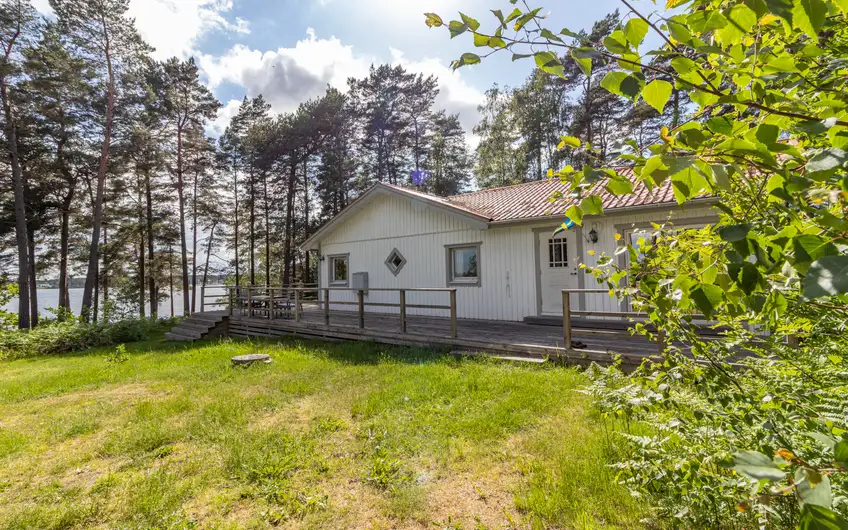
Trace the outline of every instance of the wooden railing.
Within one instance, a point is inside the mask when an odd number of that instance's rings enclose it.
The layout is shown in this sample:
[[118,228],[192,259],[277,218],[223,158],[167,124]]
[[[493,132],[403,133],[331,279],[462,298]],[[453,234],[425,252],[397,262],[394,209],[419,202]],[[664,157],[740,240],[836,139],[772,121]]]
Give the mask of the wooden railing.
[[[236,312],[249,317],[263,316],[271,320],[279,318],[291,318],[300,323],[304,314],[304,304],[308,302],[315,303],[323,315],[323,322],[328,328],[331,324],[331,306],[356,306],[355,310],[345,312],[356,314],[359,329],[366,329],[366,308],[371,307],[390,309],[397,308],[399,317],[399,329],[401,333],[408,333],[408,323],[407,314],[409,309],[417,309],[449,311],[450,329],[450,336],[455,339],[458,335],[458,328],[456,288],[409,288],[405,289],[377,288],[361,289],[342,287],[321,288],[304,286],[283,288],[253,287],[229,287],[229,310],[231,315]],[[409,303],[406,296],[411,293],[448,293],[448,304]],[[372,302],[365,300],[368,293],[389,293],[398,292],[398,302]],[[355,300],[331,300],[332,293],[353,293]],[[385,310],[379,314],[393,314]]]
[[[222,307],[224,308],[231,307],[233,296],[233,290],[240,290],[247,289],[247,287],[238,287],[227,285],[207,285],[201,287],[201,312],[205,311],[206,306]],[[292,288],[317,287],[317,283],[300,283],[287,287],[273,288],[276,289],[289,290]],[[215,294],[210,294],[206,293],[206,289],[219,289],[224,292]],[[268,289],[264,287],[257,287],[255,288]],[[213,302],[207,302],[210,298]]]
[[[643,312],[623,311],[576,311],[571,309],[571,294],[609,294],[609,289],[562,289],[562,295],[563,317],[563,336],[564,344],[567,350],[572,350],[572,317],[577,316],[593,316],[612,317],[631,318],[646,317],[647,313]],[[659,353],[664,352],[668,344],[662,331],[660,329],[655,335]],[[588,334],[599,333],[599,330],[585,330],[581,329],[581,334]],[[699,314],[692,314],[693,319],[706,320],[706,316]],[[630,330],[623,330],[618,332],[620,334],[630,336]],[[608,334],[617,332],[616,330],[605,330],[600,333]]]

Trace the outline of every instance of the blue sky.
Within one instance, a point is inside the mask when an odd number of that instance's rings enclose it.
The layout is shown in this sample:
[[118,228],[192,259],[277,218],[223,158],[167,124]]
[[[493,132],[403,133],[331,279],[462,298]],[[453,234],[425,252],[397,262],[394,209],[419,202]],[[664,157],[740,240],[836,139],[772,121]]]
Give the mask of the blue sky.
[[[459,115],[467,131],[477,122],[476,106],[482,101],[484,91],[494,83],[513,86],[521,83],[533,66],[529,60],[512,63],[508,54],[486,60],[483,64],[451,72],[450,61],[473,48],[467,35],[451,40],[445,29],[429,29],[424,24],[423,12],[435,12],[447,19],[458,18],[457,10],[476,17],[487,27],[494,27],[494,18],[488,9],[500,9],[508,13],[513,7],[508,0],[130,0],[130,12],[145,39],[157,48],[156,58],[195,56],[202,69],[204,79],[224,105],[217,120],[208,128],[211,134],[219,133],[235,112],[242,97],[264,94],[278,112],[290,111],[303,101],[321,94],[328,83],[344,90],[346,77],[366,75],[369,64],[385,62],[404,65],[409,70],[439,77],[441,93],[436,105]],[[551,12],[546,26],[558,30],[564,27],[574,30],[590,27],[593,22],[623,5],[619,0],[563,1],[551,2],[531,2],[531,7],[544,7],[543,13]],[[658,9],[651,1],[636,1],[637,8],[650,12]],[[48,12],[47,0],[32,0],[38,9]]]

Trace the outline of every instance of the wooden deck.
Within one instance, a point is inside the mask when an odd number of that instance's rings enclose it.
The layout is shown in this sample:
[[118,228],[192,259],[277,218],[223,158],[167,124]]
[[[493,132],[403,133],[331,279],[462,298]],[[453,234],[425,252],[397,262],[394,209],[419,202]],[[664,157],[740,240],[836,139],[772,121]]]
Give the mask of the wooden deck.
[[401,332],[400,314],[365,312],[364,327],[360,327],[359,314],[355,311],[331,311],[329,326],[325,325],[325,313],[314,304],[305,304],[298,322],[292,313],[269,320],[265,314],[247,315],[245,311],[236,310],[229,318],[229,335],[244,337],[268,337],[292,335],[338,340],[369,340],[381,343],[425,346],[457,351],[537,358],[554,358],[573,363],[585,364],[592,361],[606,364],[612,361],[614,354],[620,355],[624,364],[631,366],[638,365],[645,357],[658,354],[657,344],[640,337],[623,335],[621,331],[573,327],[573,341],[585,344],[585,349],[567,349],[563,347],[563,327],[499,321],[458,320],[456,337],[452,337],[450,318],[445,318],[411,315],[406,316],[407,326],[406,333]]

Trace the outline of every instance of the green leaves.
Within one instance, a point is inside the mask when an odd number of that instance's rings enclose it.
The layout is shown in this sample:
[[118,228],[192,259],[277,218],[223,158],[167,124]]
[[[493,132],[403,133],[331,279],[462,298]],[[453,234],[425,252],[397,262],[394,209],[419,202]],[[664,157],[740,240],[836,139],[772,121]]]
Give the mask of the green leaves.
[[720,306],[723,300],[723,291],[719,286],[707,284],[703,284],[690,292],[689,297],[694,302],[697,307],[707,318],[711,318],[716,309]]
[[672,85],[666,81],[657,79],[647,85],[642,92],[642,96],[644,100],[661,114],[663,113],[666,104],[670,98],[672,93]]
[[561,136],[561,141],[556,148],[560,150],[566,147],[577,148],[581,147],[581,142],[578,138],[571,136]]
[[843,469],[848,470],[848,440],[843,439],[834,445],[834,459]]
[[779,468],[770,457],[764,454],[754,451],[740,451],[734,454],[731,468],[742,475],[754,480],[780,480],[786,478],[786,473]]
[[440,16],[434,13],[425,13],[425,24],[429,27],[440,27],[444,24]]
[[603,209],[602,202],[600,197],[596,195],[592,195],[584,198],[581,202],[580,206],[583,211],[586,215],[603,215]]
[[621,177],[617,178],[610,178],[605,188],[611,193],[617,196],[625,195],[633,193],[633,186],[629,179]]
[[481,60],[479,56],[473,53],[464,53],[460,58],[452,63],[453,70],[455,70],[463,66],[476,64],[480,63]]
[[534,56],[535,62],[540,69],[545,72],[565,79],[564,68],[559,58],[553,52],[547,51],[542,52],[537,52]]
[[830,508],[832,504],[832,499],[831,484],[829,478],[812,469],[803,467],[796,470],[794,477],[798,497],[802,505],[814,505],[826,508]]
[[838,256],[826,256],[813,263],[803,281],[803,297],[813,299],[829,296],[833,296],[848,293],[848,254]]
[[642,82],[633,76],[623,72],[615,71],[607,74],[601,82],[601,86],[607,90],[615,94],[620,95],[634,101],[638,98],[642,88]]
[[848,522],[840,516],[828,508],[812,504],[805,504],[802,509],[798,530],[848,530]]
[[812,178],[818,180],[822,180],[827,178],[831,175],[848,160],[848,153],[842,149],[831,147],[821,151],[808,160],[806,167],[806,174]]
[[624,28],[624,34],[627,40],[636,48],[641,44],[647,34],[649,27],[647,22],[640,18],[631,18],[626,24]]
[[599,56],[598,52],[592,48],[578,48],[576,49],[572,49],[570,53],[571,57],[575,60],[581,70],[587,77],[591,75],[592,67],[592,59]]
[[746,239],[751,230],[751,225],[747,224],[736,224],[738,225],[733,225],[721,227],[718,232],[722,240],[730,242],[740,241]]
[[804,32],[811,38],[816,39],[824,24],[825,18],[827,14],[827,8],[822,0],[794,0],[794,4],[792,9],[793,25]]
[[578,225],[582,225],[583,211],[579,206],[573,205],[567,209],[565,213],[567,217],[571,219]]

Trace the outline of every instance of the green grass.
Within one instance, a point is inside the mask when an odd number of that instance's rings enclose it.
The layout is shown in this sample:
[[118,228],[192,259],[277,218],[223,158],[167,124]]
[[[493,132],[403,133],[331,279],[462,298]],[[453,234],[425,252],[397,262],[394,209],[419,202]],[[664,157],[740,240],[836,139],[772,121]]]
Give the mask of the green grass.
[[[521,366],[481,361],[458,361],[428,350],[389,347],[367,343],[269,342],[212,342],[186,346],[154,341],[127,345],[128,361],[108,362],[110,348],[59,357],[27,359],[0,363],[0,528],[263,528],[281,525],[288,528],[633,528],[642,515],[640,506],[615,481],[606,465],[614,456],[579,387],[586,381],[578,371],[566,368]],[[236,354],[270,352],[275,363],[243,369],[230,367],[229,359]]]

